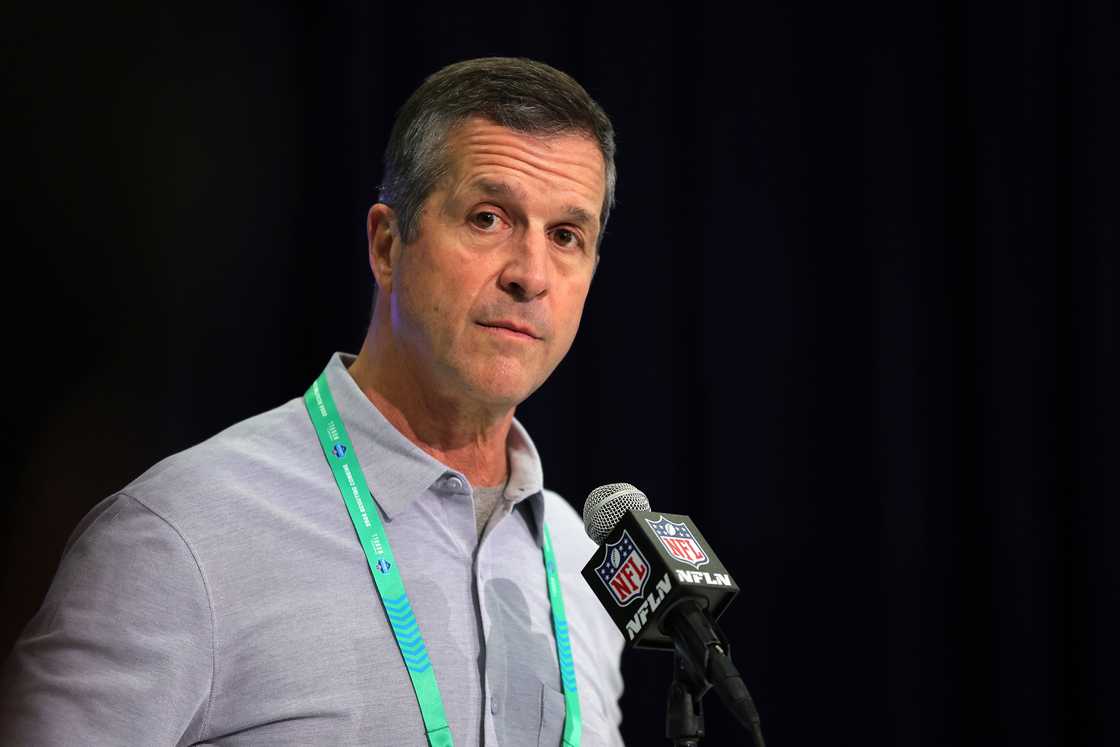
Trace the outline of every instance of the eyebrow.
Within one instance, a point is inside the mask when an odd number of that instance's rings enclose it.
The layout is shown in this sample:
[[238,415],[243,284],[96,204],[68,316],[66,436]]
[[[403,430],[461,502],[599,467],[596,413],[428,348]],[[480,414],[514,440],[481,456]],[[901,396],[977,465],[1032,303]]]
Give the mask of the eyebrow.
[[526,196],[524,190],[518,189],[506,182],[487,179],[480,179],[470,186],[492,196],[507,197],[517,199],[522,199]]
[[[506,182],[487,179],[480,179],[470,185],[471,189],[476,189],[490,196],[507,198],[515,200],[524,200],[526,196],[525,191]],[[567,204],[561,208],[565,215],[574,222],[590,229],[598,226],[598,219],[594,214],[577,205]]]
[[567,205],[562,208],[566,215],[574,222],[583,225],[588,228],[594,228],[598,226],[598,219],[588,211],[581,207],[573,205]]

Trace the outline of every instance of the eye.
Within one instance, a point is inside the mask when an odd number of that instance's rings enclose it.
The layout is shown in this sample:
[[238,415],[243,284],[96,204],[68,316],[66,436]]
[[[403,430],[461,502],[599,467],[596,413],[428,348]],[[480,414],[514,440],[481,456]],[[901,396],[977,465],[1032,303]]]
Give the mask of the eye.
[[499,227],[502,221],[501,217],[496,213],[492,211],[480,211],[470,216],[470,221],[475,227],[485,231],[491,231]]
[[562,247],[569,248],[577,248],[582,247],[583,243],[580,235],[574,231],[566,228],[558,228],[553,231],[553,238],[556,243]]

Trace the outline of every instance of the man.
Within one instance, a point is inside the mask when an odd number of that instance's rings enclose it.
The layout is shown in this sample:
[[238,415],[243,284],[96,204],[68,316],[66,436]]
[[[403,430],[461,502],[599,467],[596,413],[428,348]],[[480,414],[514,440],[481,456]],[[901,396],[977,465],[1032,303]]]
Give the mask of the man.
[[621,638],[578,573],[594,549],[573,509],[542,485],[541,461],[513,412],[551,373],[573,343],[614,191],[613,132],[604,112],[573,79],[539,62],[494,58],[454,64],[430,77],[405,104],[390,136],[382,200],[368,211],[369,262],[378,289],[368,334],[358,356],[336,354],[305,397],[248,420],[159,464],[93,510],[74,531],[46,600],[12,651],[5,678],[3,742],[24,744],[450,744],[500,744],[618,744]]

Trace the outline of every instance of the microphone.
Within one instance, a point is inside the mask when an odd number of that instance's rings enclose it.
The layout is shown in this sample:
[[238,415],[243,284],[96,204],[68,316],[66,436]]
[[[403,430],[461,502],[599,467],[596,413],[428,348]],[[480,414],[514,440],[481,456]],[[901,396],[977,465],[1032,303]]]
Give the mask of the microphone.
[[[646,495],[629,483],[615,483],[598,487],[587,496],[582,517],[589,537],[602,547],[583,568],[583,576],[614,621],[630,647],[675,651],[696,703],[710,687],[714,687],[724,704],[753,735],[756,745],[763,745],[757,709],[730,657],[730,645],[716,621],[739,592],[739,588],[688,516],[651,511]],[[671,708],[670,729],[674,717]]]

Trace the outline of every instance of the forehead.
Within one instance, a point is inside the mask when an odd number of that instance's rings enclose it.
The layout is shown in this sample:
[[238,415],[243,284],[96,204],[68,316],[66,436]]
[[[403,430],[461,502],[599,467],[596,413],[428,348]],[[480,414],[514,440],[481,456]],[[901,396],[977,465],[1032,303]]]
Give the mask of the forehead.
[[600,213],[605,191],[605,164],[598,146],[589,136],[571,133],[551,136],[542,136],[519,132],[479,118],[472,118],[452,130],[447,139],[450,191],[457,193],[499,183],[509,186],[512,192],[527,196],[540,196],[567,200],[578,199],[582,207],[601,219]]

